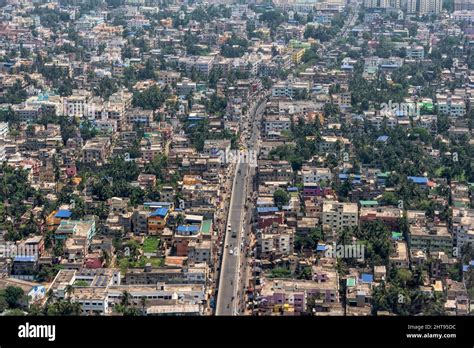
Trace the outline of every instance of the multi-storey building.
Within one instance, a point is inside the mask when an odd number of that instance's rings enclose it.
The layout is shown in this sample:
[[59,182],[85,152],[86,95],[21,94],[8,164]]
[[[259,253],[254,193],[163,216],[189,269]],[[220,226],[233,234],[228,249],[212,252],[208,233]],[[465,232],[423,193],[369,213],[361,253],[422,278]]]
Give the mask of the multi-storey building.
[[335,201],[326,201],[323,203],[322,216],[322,223],[332,229],[337,231],[341,230],[345,228],[354,227],[358,225],[358,207],[356,203],[342,203]]

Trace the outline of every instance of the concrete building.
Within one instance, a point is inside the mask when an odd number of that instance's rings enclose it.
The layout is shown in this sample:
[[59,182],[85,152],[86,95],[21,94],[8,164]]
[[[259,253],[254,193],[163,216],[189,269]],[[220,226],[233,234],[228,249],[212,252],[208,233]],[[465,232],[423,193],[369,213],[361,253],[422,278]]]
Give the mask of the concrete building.
[[110,153],[111,147],[110,139],[106,137],[97,137],[87,141],[83,148],[83,160],[88,163],[104,164]]
[[408,46],[406,49],[406,57],[410,59],[421,60],[425,59],[424,58],[424,47],[422,46]]
[[346,228],[354,227],[358,225],[358,207],[356,203],[342,203],[335,201],[327,201],[323,203],[322,216],[322,223],[330,228],[334,230],[339,231]]
[[437,14],[441,13],[442,9],[442,0],[419,0],[419,14],[422,15],[426,15]]
[[459,252],[463,246],[468,243],[474,243],[474,209],[460,208],[453,208],[452,213],[452,231],[456,241],[456,246]]
[[454,10],[457,11],[474,11],[474,2],[471,0],[454,0]]
[[453,240],[451,235],[448,231],[447,227],[441,225],[439,226],[410,226],[409,235],[409,240],[408,240],[410,248],[414,248],[423,250],[436,251],[452,251],[453,245]]

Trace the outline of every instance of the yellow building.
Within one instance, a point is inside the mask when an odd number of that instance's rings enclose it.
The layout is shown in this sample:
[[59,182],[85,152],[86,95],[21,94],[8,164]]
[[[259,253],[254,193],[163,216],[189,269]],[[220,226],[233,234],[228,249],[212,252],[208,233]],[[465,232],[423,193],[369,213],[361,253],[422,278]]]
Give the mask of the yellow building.
[[299,64],[305,52],[305,48],[300,48],[302,49],[296,49],[292,54],[292,60],[294,64]]

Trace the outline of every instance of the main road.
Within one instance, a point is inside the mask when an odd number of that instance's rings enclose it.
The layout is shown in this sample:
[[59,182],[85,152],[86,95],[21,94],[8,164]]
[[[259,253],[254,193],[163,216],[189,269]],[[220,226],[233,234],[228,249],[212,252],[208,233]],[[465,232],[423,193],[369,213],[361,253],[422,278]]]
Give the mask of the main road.
[[[239,315],[244,305],[243,301],[245,297],[243,293],[246,284],[242,284],[245,279],[244,273],[247,267],[246,248],[249,244],[249,233],[251,226],[249,221],[244,221],[252,214],[247,214],[245,208],[247,198],[251,196],[253,179],[255,175],[255,167],[249,164],[249,155],[245,158],[239,158],[236,165],[229,209],[228,222],[229,228],[225,229],[224,247],[220,271],[216,310],[216,315]],[[249,121],[251,132],[246,144],[249,151],[258,154],[260,141],[259,136],[259,121],[266,105],[266,95],[251,108]],[[355,4],[340,33],[322,47],[321,53],[325,53],[339,37],[347,38],[350,28],[354,26],[357,19],[359,3]],[[246,209],[251,209],[250,199]],[[257,155],[253,158],[256,162]],[[234,238],[232,232],[236,232]]]
[[251,108],[249,115],[249,119],[251,131],[247,149],[242,156],[238,156],[232,188],[228,219],[228,227],[225,231],[224,247],[220,272],[216,310],[216,315],[239,315],[243,304],[243,290],[241,284],[241,276],[246,265],[246,247],[248,244],[248,234],[245,232],[249,231],[250,225],[250,221],[245,221],[246,201],[252,191],[253,176],[255,175],[255,170],[259,140],[259,123],[260,117],[264,110],[266,105],[266,96]]

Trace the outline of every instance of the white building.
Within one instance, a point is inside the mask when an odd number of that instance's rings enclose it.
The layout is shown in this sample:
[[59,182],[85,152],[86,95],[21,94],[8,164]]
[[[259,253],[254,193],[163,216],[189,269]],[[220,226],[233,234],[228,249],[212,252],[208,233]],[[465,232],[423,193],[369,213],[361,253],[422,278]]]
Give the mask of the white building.
[[438,113],[447,115],[454,118],[460,117],[464,117],[466,113],[466,105],[462,97],[452,95],[440,94],[436,94]]
[[5,141],[9,131],[8,123],[6,122],[0,122],[0,141]]
[[91,93],[87,91],[83,90],[74,90],[72,95],[64,98],[63,101],[63,114],[70,117],[82,117],[89,114],[90,110],[89,102],[91,99]]
[[301,171],[302,180],[304,184],[311,183],[318,183],[322,181],[330,181],[332,178],[332,174],[329,168],[321,168],[307,167],[303,167]]
[[358,225],[358,207],[356,203],[342,203],[335,201],[327,201],[323,203],[322,218],[323,225],[329,226],[331,229],[339,231],[347,227],[354,227]]
[[474,22],[474,11],[454,11],[451,16],[453,20],[457,21],[466,22]]
[[420,15],[433,14],[437,14],[441,13],[442,9],[442,0],[420,0],[419,11]]
[[423,60],[424,58],[424,47],[422,46],[408,46],[406,49],[406,57],[410,59]]
[[453,216],[452,220],[453,230],[453,234],[456,240],[456,246],[458,247],[458,251],[467,243],[474,243],[474,209],[458,208],[453,208]]
[[294,98],[300,93],[308,93],[310,89],[309,82],[296,82],[287,81],[283,82],[279,82],[275,84],[272,88],[272,97],[278,98],[285,97],[290,98]]

